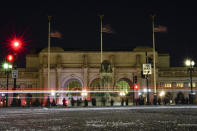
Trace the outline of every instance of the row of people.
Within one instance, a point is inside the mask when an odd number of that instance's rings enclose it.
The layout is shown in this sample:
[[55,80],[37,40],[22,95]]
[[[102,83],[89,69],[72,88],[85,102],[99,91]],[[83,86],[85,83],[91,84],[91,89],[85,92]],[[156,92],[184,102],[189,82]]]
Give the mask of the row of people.
[[[86,99],[85,98],[83,102],[82,99],[81,98],[76,100],[75,101],[72,97],[70,101],[71,102],[71,106],[75,106],[75,102],[77,106],[81,106],[82,104],[83,103],[84,103],[84,106],[87,107],[88,105],[88,100]],[[124,105],[128,106],[128,98],[124,99],[123,97],[121,100],[121,106],[125,106]],[[97,105],[97,101],[96,98],[92,98],[91,101],[92,106],[96,106]],[[106,106],[107,102],[105,98],[103,97],[102,96],[101,101],[102,106]],[[69,103],[68,104],[68,99],[67,101],[64,97],[62,101],[64,107],[65,105],[67,107]],[[113,106],[114,106],[114,101],[112,98],[110,101],[110,105]]]

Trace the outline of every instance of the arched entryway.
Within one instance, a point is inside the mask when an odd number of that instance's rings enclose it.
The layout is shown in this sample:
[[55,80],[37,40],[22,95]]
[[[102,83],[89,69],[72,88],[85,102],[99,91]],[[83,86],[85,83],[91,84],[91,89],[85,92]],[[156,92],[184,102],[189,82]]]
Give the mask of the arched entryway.
[[81,98],[81,94],[80,92],[78,93],[73,93],[72,91],[80,91],[83,89],[83,84],[82,80],[77,77],[71,76],[66,78],[65,78],[62,83],[61,90],[67,91],[71,91],[72,92],[59,94],[58,104],[63,104],[63,100],[64,98],[69,101],[72,99],[76,100]]
[[134,103],[134,98],[135,100],[134,95],[135,95],[134,92],[129,92],[134,89],[130,88],[132,86],[132,82],[127,78],[122,78],[118,80],[115,84],[114,90],[119,91],[120,91],[120,93],[116,93],[112,94],[116,97],[119,97],[120,98],[119,101],[123,101],[121,100],[124,99],[124,101],[128,101],[130,103]]
[[[82,84],[78,79],[72,78],[70,79],[66,82],[65,83],[64,87],[63,88],[64,90],[69,91],[81,91],[82,89]],[[73,92],[65,94],[70,97],[75,96],[80,96],[80,93],[71,93]]]
[[[92,81],[90,85],[88,90],[93,91],[100,91],[104,88],[101,87],[101,82],[100,78],[97,78],[93,80]],[[99,96],[103,95],[103,93],[93,92],[95,93],[90,93],[91,98],[92,97]]]
[[99,90],[101,86],[100,87],[101,83],[100,78],[97,78],[93,80],[90,85],[89,89],[92,90]]
[[178,92],[176,97],[175,100],[175,104],[184,104],[185,102],[185,98],[183,92]]

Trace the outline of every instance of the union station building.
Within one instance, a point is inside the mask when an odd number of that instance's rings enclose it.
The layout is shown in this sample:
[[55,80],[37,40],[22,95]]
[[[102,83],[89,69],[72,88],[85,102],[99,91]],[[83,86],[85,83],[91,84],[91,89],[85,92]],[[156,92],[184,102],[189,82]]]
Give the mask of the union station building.
[[[146,63],[147,56],[152,59],[153,55],[152,48],[146,47],[137,47],[130,51],[103,51],[103,62],[101,65],[100,51],[66,51],[59,47],[51,47],[50,62],[50,90],[48,86],[48,48],[42,49],[38,54],[28,54],[26,57],[26,68],[18,68],[18,77],[16,81],[17,89],[19,91],[64,91],[95,91],[93,92],[88,92],[85,97],[80,93],[57,93],[53,94],[49,93],[17,93],[17,99],[21,99],[21,103],[24,107],[29,100],[31,105],[37,98],[44,106],[49,98],[52,103],[53,98],[57,104],[62,105],[63,98],[69,100],[72,98],[75,100],[80,99],[85,100],[83,99],[91,100],[94,96],[99,102],[100,98],[98,94],[103,95],[98,91],[111,91],[107,97],[107,101],[113,98],[115,102],[120,102],[122,98],[129,98],[129,105],[135,105],[136,99],[142,96],[146,102],[147,98],[147,94],[148,92],[150,101],[152,104],[154,91],[153,82],[153,73],[148,76],[148,89],[147,86],[147,79],[142,74],[142,65]],[[175,103],[175,98],[179,97],[187,99],[191,91],[190,86],[190,79],[187,67],[170,67],[170,54],[161,54],[156,51],[156,81],[157,97],[163,99],[167,96],[171,105]],[[7,90],[5,71],[1,67],[0,82],[0,90],[3,91]],[[197,74],[194,70],[192,74],[193,82],[193,91],[196,92],[197,80]],[[8,90],[13,91],[13,79],[10,72],[9,79]],[[1,93],[0,95],[1,101],[0,106],[3,106],[6,94]],[[9,92],[8,106],[12,103],[13,94]],[[138,89],[134,89],[134,84],[138,86]],[[124,92],[123,95],[119,93]]]

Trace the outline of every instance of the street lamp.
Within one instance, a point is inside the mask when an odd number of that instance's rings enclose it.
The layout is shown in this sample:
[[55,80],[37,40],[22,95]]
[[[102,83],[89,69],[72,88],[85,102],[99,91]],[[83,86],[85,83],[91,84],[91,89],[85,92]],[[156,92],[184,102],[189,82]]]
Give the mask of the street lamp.
[[194,96],[193,91],[192,86],[193,88],[192,79],[192,72],[194,72],[194,68],[195,62],[193,60],[189,60],[189,59],[185,61],[185,64],[188,68],[188,70],[190,74],[190,81],[191,93],[189,95],[189,100],[190,104],[193,104],[193,98],[194,100],[193,94]]
[[7,86],[6,84],[7,88],[6,101],[6,107],[8,107],[8,87],[9,81],[8,83],[9,77],[9,73],[12,68],[12,65],[8,63],[4,63],[3,65],[3,69],[4,69],[6,74]]
[[124,92],[120,92],[120,96],[123,97],[127,94]]
[[159,95],[161,97],[165,96],[165,91],[161,91]]
[[86,97],[88,94],[86,90],[82,90],[81,95],[82,97]]

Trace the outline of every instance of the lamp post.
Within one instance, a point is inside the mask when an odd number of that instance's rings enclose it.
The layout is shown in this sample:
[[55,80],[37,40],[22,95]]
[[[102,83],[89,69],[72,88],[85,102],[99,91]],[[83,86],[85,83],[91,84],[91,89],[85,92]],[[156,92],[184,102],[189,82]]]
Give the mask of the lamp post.
[[194,96],[193,89],[192,76],[192,72],[194,72],[194,68],[195,62],[193,60],[189,60],[189,59],[185,61],[185,65],[189,68],[188,69],[190,76],[190,81],[191,93],[189,95],[189,100],[190,104],[193,104],[193,98],[194,100],[193,94]]
[[12,65],[8,64],[9,63],[4,63],[3,65],[3,69],[5,69],[6,77],[7,82],[5,83],[7,83],[6,87],[7,87],[6,102],[6,107],[8,107],[8,92],[9,78],[9,73],[11,68],[12,70]]

